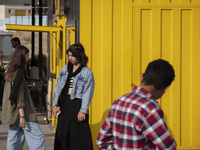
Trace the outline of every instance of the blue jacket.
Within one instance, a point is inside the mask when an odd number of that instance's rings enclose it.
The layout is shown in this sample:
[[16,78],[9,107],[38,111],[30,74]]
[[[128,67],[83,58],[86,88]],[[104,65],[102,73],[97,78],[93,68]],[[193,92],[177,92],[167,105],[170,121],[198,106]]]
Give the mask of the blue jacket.
[[[94,84],[94,79],[93,72],[87,67],[83,67],[81,71],[74,77],[73,84],[73,88],[71,93],[70,98],[72,101],[75,97],[76,98],[82,99],[82,105],[80,111],[88,114],[88,109],[93,96],[95,83]],[[53,106],[57,106],[58,104],[58,99],[61,92],[66,82],[68,74],[67,65],[65,65],[61,70],[57,79],[56,85],[55,88],[53,103]],[[67,90],[66,92],[68,92]]]

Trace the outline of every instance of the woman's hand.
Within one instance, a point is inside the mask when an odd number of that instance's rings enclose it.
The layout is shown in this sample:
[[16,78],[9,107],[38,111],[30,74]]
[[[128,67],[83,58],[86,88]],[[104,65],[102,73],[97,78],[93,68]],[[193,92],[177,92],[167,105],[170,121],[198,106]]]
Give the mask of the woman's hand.
[[61,113],[60,108],[56,106],[53,106],[52,109],[53,116],[56,118],[57,117],[57,113]]
[[20,122],[19,126],[22,128],[25,128],[26,127],[26,123],[25,118],[20,118]]
[[20,122],[19,126],[22,128],[25,128],[26,124],[25,117],[24,109],[23,108],[19,108]]
[[79,112],[77,116],[79,122],[81,122],[85,120],[86,118],[86,114],[82,112]]

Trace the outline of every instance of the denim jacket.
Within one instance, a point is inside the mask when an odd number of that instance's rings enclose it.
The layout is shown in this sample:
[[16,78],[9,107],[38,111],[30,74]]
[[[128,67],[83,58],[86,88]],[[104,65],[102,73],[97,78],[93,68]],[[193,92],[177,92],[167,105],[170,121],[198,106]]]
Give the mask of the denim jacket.
[[[73,88],[71,93],[70,98],[72,101],[75,97],[76,98],[82,99],[82,105],[80,111],[85,113],[88,114],[88,109],[93,96],[95,83],[94,84],[94,79],[93,72],[87,67],[83,67],[81,71],[74,77],[73,84]],[[57,79],[56,85],[55,88],[53,103],[53,106],[57,106],[58,104],[58,99],[61,92],[66,82],[68,74],[67,65],[65,65],[61,70]]]

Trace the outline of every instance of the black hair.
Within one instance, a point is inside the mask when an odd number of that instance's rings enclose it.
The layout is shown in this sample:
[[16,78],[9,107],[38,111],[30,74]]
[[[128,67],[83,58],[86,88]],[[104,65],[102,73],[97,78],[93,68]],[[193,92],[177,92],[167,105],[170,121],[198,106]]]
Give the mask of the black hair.
[[18,37],[15,37],[10,40],[12,41],[20,43],[18,44],[21,45],[20,41]]
[[71,45],[67,51],[66,52],[68,55],[68,52],[71,52],[73,57],[74,57],[79,60],[81,64],[83,67],[87,66],[88,58],[85,53],[85,51],[83,45],[80,43],[76,43],[72,45]]
[[165,88],[171,84],[175,77],[175,73],[172,65],[169,64],[169,62],[162,59],[157,59],[159,60],[155,60],[150,63],[149,64],[146,69],[145,74],[144,72],[142,83],[144,83],[146,85],[152,85],[158,90]]

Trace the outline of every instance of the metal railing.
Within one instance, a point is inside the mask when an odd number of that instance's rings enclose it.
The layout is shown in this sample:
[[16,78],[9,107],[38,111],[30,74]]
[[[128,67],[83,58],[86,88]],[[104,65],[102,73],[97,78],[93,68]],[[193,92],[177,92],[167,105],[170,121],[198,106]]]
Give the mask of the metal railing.
[[[8,24],[24,25],[32,25],[32,16],[10,16],[9,18],[1,19],[0,20],[0,31],[6,31],[6,29],[5,25]],[[42,16],[42,26],[47,26],[47,16]],[[39,25],[39,16],[35,16],[35,25]]]

